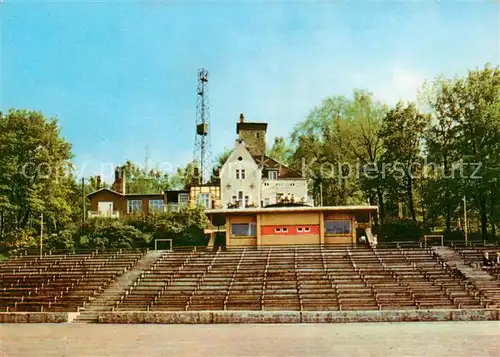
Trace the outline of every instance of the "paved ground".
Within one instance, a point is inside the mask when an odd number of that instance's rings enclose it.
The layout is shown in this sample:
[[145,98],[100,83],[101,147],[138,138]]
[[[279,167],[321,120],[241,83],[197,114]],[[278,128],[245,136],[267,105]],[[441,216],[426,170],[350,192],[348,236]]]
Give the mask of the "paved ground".
[[430,356],[434,357],[451,356],[500,356],[500,322],[454,322],[349,324],[283,325],[129,325],[67,324],[0,324],[0,357],[82,356],[130,357],[175,356],[231,357],[242,356],[368,356]]

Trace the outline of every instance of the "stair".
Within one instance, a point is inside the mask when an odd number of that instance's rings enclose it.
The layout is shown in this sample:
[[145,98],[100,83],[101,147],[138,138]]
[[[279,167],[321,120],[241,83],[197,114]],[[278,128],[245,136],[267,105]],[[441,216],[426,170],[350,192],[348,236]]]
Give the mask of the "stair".
[[480,267],[472,267],[466,263],[462,257],[459,254],[448,247],[433,247],[432,250],[451,267],[457,269],[470,281],[476,285],[478,289],[482,291],[483,295],[489,298],[495,306],[500,306],[500,284],[489,274]]
[[80,308],[80,313],[73,321],[73,323],[93,323],[98,322],[98,316],[101,311],[110,311],[115,302],[120,299],[126,289],[138,279],[142,273],[146,272],[157,260],[168,251],[157,250],[155,251],[150,251],[132,268],[123,274],[99,295],[95,298],[83,308]]

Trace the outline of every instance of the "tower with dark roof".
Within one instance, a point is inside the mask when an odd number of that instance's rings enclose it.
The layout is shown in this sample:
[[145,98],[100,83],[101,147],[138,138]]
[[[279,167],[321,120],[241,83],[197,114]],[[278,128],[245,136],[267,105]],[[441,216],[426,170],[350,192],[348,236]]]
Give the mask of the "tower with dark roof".
[[241,113],[239,122],[237,124],[237,132],[239,139],[244,141],[251,155],[266,155],[266,143],[267,123],[257,122],[245,122],[243,113]]

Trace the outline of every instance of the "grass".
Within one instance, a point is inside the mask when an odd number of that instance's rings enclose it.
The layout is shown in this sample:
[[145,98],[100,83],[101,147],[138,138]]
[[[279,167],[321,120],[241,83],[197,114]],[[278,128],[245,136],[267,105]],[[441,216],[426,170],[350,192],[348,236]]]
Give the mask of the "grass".
[[5,255],[0,253],[0,261],[6,260],[9,258]]

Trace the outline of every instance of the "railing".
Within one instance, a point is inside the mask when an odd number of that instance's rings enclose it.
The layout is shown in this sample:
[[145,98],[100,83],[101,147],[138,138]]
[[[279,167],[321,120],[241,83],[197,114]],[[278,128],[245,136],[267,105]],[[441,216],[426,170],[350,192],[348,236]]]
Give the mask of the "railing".
[[165,211],[177,212],[184,208],[190,207],[188,202],[184,202],[182,203],[167,203],[165,207]]
[[88,218],[99,218],[103,217],[114,218],[119,218],[120,216],[120,212],[118,211],[109,212],[109,211],[104,212],[102,211],[88,211]]

